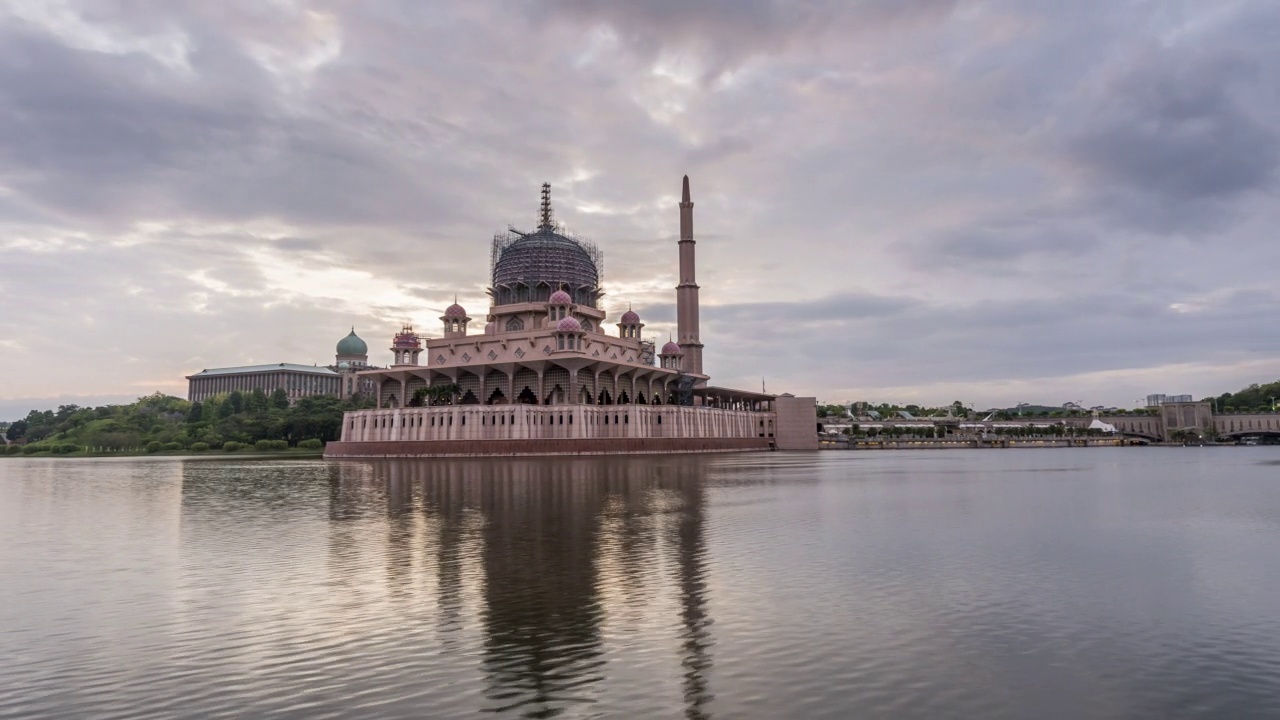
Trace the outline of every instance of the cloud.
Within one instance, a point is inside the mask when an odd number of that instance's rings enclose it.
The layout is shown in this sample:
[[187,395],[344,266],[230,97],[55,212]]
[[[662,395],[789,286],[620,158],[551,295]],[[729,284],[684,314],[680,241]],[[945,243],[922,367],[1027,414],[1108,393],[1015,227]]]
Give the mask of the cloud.
[[1183,227],[1221,226],[1232,198],[1271,187],[1280,158],[1280,138],[1276,128],[1253,116],[1239,95],[1259,77],[1256,61],[1228,48],[1212,51],[1169,48],[1145,51],[1125,65],[1098,94],[1082,128],[1068,143],[1074,159],[1121,202],[1108,202],[1110,209],[1124,217],[1168,232]]
[[607,253],[606,307],[614,317],[632,304],[658,336],[672,329],[679,177],[692,176],[708,363],[718,384],[759,384],[833,397],[887,390],[946,403],[965,385],[991,398],[1078,386],[1114,404],[1188,381],[1188,366],[1227,389],[1253,380],[1275,349],[1264,331],[1274,310],[1277,136],[1280,132],[1280,52],[1273,45],[1278,16],[1265,0],[1153,9],[1140,2],[707,2],[347,3],[174,2],[149,3],[61,0],[0,7],[0,292],[10,303],[0,315],[0,356],[20,371],[0,382],[0,399],[182,390],[182,376],[204,367],[261,361],[323,362],[351,324],[375,347],[405,321],[431,331],[456,292],[475,317],[483,311],[491,237],[509,224],[531,226],[542,181],[551,181],[558,217]]

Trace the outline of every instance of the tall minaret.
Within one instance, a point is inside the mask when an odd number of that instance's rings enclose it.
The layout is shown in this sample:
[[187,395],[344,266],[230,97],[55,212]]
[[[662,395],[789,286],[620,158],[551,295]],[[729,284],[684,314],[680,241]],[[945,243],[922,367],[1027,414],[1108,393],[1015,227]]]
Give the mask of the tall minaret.
[[695,272],[695,243],[693,235],[693,203],[690,196],[689,179],[686,174],[683,179],[682,199],[680,203],[679,282],[677,289],[677,341],[683,352],[682,368],[692,375],[703,375],[702,346],[699,334],[699,303]]

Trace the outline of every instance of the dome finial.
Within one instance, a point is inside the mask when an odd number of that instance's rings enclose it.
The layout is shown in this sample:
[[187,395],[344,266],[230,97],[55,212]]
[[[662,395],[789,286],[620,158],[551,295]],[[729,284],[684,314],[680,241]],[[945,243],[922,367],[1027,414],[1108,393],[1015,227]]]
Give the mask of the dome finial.
[[551,187],[549,183],[544,182],[542,186],[539,226],[539,230],[554,230],[554,225],[553,214],[550,197]]

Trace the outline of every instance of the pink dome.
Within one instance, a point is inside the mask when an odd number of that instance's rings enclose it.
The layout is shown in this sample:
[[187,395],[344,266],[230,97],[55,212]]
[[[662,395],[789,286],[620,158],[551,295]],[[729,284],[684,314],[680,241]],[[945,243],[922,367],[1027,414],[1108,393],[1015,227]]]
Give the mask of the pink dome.
[[666,355],[683,354],[680,346],[673,341],[670,341],[664,345],[660,353]]
[[454,318],[466,318],[466,312],[464,308],[455,302],[445,310],[445,317]]
[[572,317],[565,317],[559,321],[555,329],[560,332],[582,332],[582,327],[578,320]]
[[549,299],[549,303],[555,305],[567,305],[573,303],[571,296],[563,290],[558,290],[551,294]]
[[620,322],[623,324],[638,324],[640,320],[639,316],[633,310],[627,310],[621,317]]

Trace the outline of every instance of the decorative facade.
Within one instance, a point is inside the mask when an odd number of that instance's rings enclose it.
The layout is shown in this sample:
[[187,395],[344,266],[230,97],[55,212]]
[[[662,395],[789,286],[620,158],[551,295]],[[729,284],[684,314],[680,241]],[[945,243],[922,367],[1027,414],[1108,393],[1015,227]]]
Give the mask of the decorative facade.
[[[359,372],[358,376],[371,382],[379,410],[348,412],[341,441],[328,446],[329,456],[528,454],[599,452],[669,452],[818,447],[813,399],[711,387],[703,367],[690,188],[685,176],[680,200],[679,281],[677,288],[677,336],[655,354],[653,343],[640,337],[644,326],[637,311],[628,308],[609,333],[602,301],[603,255],[592,242],[568,234],[554,221],[549,185],[543,184],[538,229],[527,233],[512,229],[493,238],[488,307],[482,332],[471,332],[472,317],[456,301],[443,312],[440,338],[422,338],[407,326],[392,341],[393,365]],[[783,424],[793,430],[784,437],[778,431]]]
[[336,344],[334,363],[325,366],[284,363],[205,369],[188,377],[188,400],[203,401],[216,395],[259,390],[270,396],[277,389],[284,389],[292,403],[303,397],[325,395],[349,398],[358,395],[372,395],[376,389],[373,380],[358,374],[374,367],[368,364],[368,346],[353,330]]

